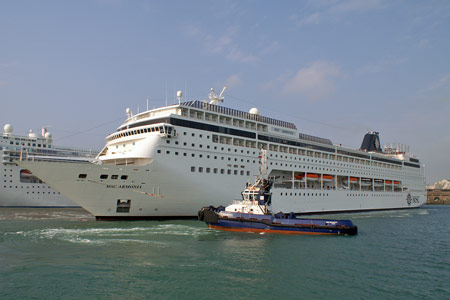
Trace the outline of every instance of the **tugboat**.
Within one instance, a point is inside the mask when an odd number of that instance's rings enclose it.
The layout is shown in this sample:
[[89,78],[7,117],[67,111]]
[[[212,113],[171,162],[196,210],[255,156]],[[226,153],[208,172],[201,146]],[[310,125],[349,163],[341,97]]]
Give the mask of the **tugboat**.
[[264,178],[267,167],[267,154],[266,150],[262,149],[260,159],[260,176],[257,177],[254,184],[247,183],[246,187],[242,193],[242,200],[236,200],[230,205],[226,207],[222,206],[216,207],[211,206],[202,208],[198,213],[199,220],[203,221],[207,224],[209,228],[228,231],[234,231],[262,233],[302,234],[319,235],[357,235],[357,227],[349,220],[310,219],[302,218],[297,218],[293,212],[287,214],[282,212],[272,214],[270,210],[272,195],[270,191],[273,184],[273,180]]

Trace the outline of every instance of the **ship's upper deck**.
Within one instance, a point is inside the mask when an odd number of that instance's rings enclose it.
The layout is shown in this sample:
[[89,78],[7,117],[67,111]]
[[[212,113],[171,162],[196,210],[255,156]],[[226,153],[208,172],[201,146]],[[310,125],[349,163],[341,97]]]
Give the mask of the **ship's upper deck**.
[[[169,123],[173,125],[183,124],[195,128],[224,133],[229,132],[238,139],[247,138],[255,139],[262,143],[278,144],[284,147],[299,147],[361,159],[371,160],[400,166],[404,163],[410,165],[407,161],[412,161],[414,167],[419,167],[419,160],[414,158],[410,160],[411,154],[405,155],[399,155],[388,152],[379,152],[363,151],[359,149],[348,148],[341,145],[334,145],[329,139],[313,136],[298,132],[296,126],[292,123],[262,116],[201,101],[189,101],[153,109],[134,115],[130,113],[128,119],[113,133],[106,138],[107,144],[115,140],[138,134],[145,134],[147,129],[138,129],[144,126],[161,126],[161,123]],[[225,130],[230,127],[234,127],[236,132]],[[187,120],[180,122],[180,118]]]

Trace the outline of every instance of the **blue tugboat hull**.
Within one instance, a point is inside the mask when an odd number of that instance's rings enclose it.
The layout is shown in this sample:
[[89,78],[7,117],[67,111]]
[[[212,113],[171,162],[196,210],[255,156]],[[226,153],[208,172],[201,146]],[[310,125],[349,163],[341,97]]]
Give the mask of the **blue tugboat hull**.
[[211,228],[220,230],[233,231],[263,233],[298,234],[319,235],[357,235],[357,227],[349,220],[308,219],[300,218],[296,218],[293,214],[287,215],[283,214],[269,215],[262,215],[233,212],[226,212],[226,214],[220,214],[223,210],[223,208],[206,207],[199,211],[199,219],[205,222]]

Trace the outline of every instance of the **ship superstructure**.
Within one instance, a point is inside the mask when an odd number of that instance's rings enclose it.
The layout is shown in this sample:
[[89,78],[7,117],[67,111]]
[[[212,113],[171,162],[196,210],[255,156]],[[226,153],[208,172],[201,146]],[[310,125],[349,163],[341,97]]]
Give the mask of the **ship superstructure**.
[[25,159],[47,161],[59,161],[85,163],[94,159],[97,153],[90,150],[80,149],[68,147],[54,146],[53,139],[51,133],[44,126],[40,134],[30,131],[27,136],[22,136],[13,134],[13,127],[9,124],[5,124],[3,133],[0,137],[0,153],[2,165],[0,171],[1,184],[0,187],[0,207],[79,207],[80,205],[75,203],[62,195],[53,189],[38,178],[30,171],[17,165],[14,160],[21,159]]
[[18,161],[20,165],[31,170],[50,185],[92,213],[99,219],[169,217],[195,216],[199,208],[208,205],[225,205],[232,199],[239,199],[243,179],[249,179],[258,174],[258,162],[256,158],[259,149],[267,150],[270,162],[267,171],[274,184],[271,192],[280,200],[273,204],[273,211],[291,211],[299,214],[308,213],[410,208],[422,206],[426,200],[424,169],[419,160],[406,151],[399,148],[382,151],[379,145],[378,133],[370,132],[368,138],[377,140],[356,149],[333,145],[331,140],[300,133],[292,123],[259,115],[258,110],[254,108],[247,112],[227,108],[217,104],[224,99],[212,92],[209,101],[189,101],[150,110],[135,115],[127,108],[127,119],[116,131],[106,137],[106,144],[97,157],[100,163],[87,165],[74,163]]

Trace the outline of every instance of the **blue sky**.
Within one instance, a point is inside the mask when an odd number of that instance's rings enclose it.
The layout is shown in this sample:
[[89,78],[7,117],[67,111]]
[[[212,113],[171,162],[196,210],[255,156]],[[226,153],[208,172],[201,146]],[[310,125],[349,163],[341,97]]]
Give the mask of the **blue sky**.
[[329,138],[336,143],[358,148],[366,130],[380,131],[382,144],[403,142],[425,163],[428,184],[450,176],[450,1],[386,1],[382,0],[350,1],[325,0],[320,1],[147,1],[96,0],[84,1],[0,1],[0,119],[3,124],[12,123],[17,134],[49,125],[57,144],[102,149],[106,135],[112,132],[125,118],[125,110],[128,106],[135,112],[144,110],[147,97],[152,108],[164,105],[167,91],[169,103],[174,103],[175,90],[183,90],[187,100],[205,100],[212,86],[218,91],[226,84],[225,105],[246,111],[257,106],[261,114],[294,122],[301,132]]

